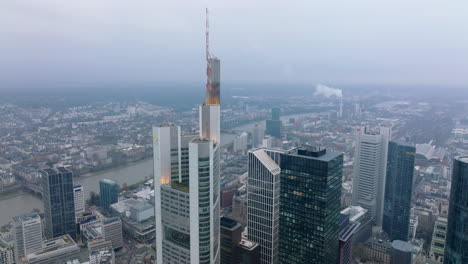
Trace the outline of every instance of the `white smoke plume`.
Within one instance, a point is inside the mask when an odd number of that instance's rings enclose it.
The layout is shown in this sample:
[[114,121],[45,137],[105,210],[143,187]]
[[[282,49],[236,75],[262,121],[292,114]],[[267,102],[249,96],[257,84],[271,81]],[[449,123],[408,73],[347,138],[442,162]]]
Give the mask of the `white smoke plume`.
[[328,98],[329,97],[334,96],[342,98],[342,91],[341,89],[329,87],[322,84],[317,84],[316,89],[314,93],[314,96],[324,96]]

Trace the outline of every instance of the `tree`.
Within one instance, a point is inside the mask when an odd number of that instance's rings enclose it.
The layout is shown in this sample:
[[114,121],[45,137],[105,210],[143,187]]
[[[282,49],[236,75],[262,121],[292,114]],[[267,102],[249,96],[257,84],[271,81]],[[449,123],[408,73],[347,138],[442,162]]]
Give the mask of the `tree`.
[[91,191],[90,195],[90,199],[86,200],[87,204],[91,206],[92,205],[99,206],[100,202],[100,195],[98,194],[93,191]]

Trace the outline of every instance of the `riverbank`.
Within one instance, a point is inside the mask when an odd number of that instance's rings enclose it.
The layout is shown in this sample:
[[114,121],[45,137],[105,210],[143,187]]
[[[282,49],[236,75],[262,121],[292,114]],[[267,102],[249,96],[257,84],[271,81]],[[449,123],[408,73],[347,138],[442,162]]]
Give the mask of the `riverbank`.
[[21,187],[22,186],[16,186],[16,187],[11,189],[5,190],[1,192],[0,193],[0,201],[2,200],[9,199],[14,197],[23,195],[24,192],[23,191]]
[[120,165],[116,167],[109,168],[100,170],[94,172],[83,174],[76,178],[87,178],[100,175],[118,170],[126,168],[130,166],[139,164],[145,162],[149,160],[152,160],[153,157],[151,156],[152,157],[147,157],[140,160],[134,162],[130,162],[126,164]]

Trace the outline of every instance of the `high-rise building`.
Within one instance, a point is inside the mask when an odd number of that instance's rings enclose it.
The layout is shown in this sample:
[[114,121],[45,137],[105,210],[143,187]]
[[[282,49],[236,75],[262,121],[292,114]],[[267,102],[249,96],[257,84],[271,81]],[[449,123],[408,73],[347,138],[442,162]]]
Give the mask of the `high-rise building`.
[[354,164],[353,191],[352,204],[362,207],[367,210],[369,215],[377,226],[382,226],[383,207],[385,186],[387,161],[387,154],[388,142],[391,137],[391,133],[390,128],[381,127],[379,131],[370,131],[364,127],[360,127],[357,132],[356,147]]
[[220,61],[209,54],[208,43],[209,36],[207,30],[206,39],[207,78],[205,102],[199,107],[199,121],[200,127],[199,136],[192,133],[181,135],[180,128],[173,124],[153,126],[154,175],[156,236],[156,249],[157,263],[176,263],[187,264],[220,263],[220,119]]
[[263,128],[259,124],[255,124],[253,129],[252,136],[252,145],[255,149],[256,148],[262,145],[262,142],[265,135],[265,132]]
[[279,164],[282,151],[261,148],[249,152],[248,157],[248,172],[247,195],[247,221],[248,239],[259,244],[260,252],[260,264],[274,264],[278,263],[279,229],[279,212],[280,196],[279,192],[280,188],[280,175],[281,171]]
[[116,249],[122,247],[123,243],[122,228],[122,223],[119,217],[111,217],[113,218],[109,218],[102,221],[102,237],[107,241],[111,241],[112,245],[113,248]]
[[383,223],[383,229],[389,236],[390,241],[399,240],[404,241],[408,241],[409,235],[409,230],[411,211],[411,202],[412,190],[413,174],[416,150],[415,145],[400,141],[390,141],[388,147],[387,167],[386,178],[384,202]]
[[40,216],[36,213],[29,213],[23,215],[17,216],[12,218],[13,226],[13,233],[15,241],[15,255],[17,259],[19,263],[18,259],[30,253],[42,250],[42,226]]
[[242,226],[236,221],[230,218],[222,217],[220,222],[221,230],[221,264],[235,264],[239,263],[239,258],[238,245],[241,240]]
[[445,255],[444,264],[457,264],[468,263],[468,191],[468,156],[459,156],[454,159],[453,166],[451,188],[449,207],[448,223],[448,227],[446,241]]
[[83,186],[79,184],[74,184],[73,190],[74,194],[75,214],[76,218],[77,218],[85,212],[85,208],[84,193]]
[[446,241],[447,227],[447,218],[443,217],[437,217],[437,219],[434,224],[434,228],[432,236],[430,249],[429,252],[429,258],[440,263],[444,263],[444,258]]
[[281,127],[282,123],[280,119],[280,109],[276,107],[275,107],[271,109],[271,119],[266,120],[266,129],[265,134],[268,135],[272,136],[276,138],[281,138]]
[[260,253],[259,248],[260,248],[258,244],[252,241],[242,238],[238,246],[238,250],[239,262],[241,264],[256,264],[260,263]]
[[6,238],[8,239],[0,240],[0,264],[15,264],[19,263],[15,256],[15,249],[14,242],[12,238]]
[[[338,242],[340,229],[339,225],[341,188],[343,165],[343,154],[312,147],[301,147],[287,152],[281,155],[280,163],[281,173],[280,179],[279,242],[279,263],[321,263],[325,264],[338,262],[339,243]],[[267,210],[275,210],[269,208],[265,206]]]
[[354,221],[350,221],[350,215],[346,214],[340,213],[340,222],[339,245],[339,253],[338,251],[339,257],[338,264],[351,264],[353,260],[352,255],[353,250],[352,248],[353,240],[352,242],[354,233],[359,229],[360,223]]
[[233,140],[233,152],[245,151],[247,150],[248,140],[248,134],[245,132],[244,132],[240,134],[242,135],[236,136]]
[[107,210],[111,204],[118,202],[119,189],[119,185],[114,181],[109,179],[103,179],[99,181],[100,191],[100,206],[103,210]]
[[45,234],[47,238],[53,238],[69,234],[72,238],[76,239],[76,225],[74,199],[73,186],[73,176],[71,171],[63,167],[56,168],[58,169],[49,168],[41,170],[43,191],[42,193],[42,197],[44,205],[45,227]]

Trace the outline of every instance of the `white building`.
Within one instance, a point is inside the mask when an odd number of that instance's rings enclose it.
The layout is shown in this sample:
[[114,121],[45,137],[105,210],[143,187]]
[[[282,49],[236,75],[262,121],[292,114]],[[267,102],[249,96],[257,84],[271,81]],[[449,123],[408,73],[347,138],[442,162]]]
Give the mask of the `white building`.
[[248,140],[248,136],[247,132],[244,132],[237,136],[233,139],[233,152],[247,151]]
[[123,246],[123,238],[122,223],[119,217],[112,217],[114,218],[109,218],[102,221],[102,236],[106,241],[110,241],[112,242],[112,246],[114,249],[119,248]]
[[380,131],[370,131],[364,127],[360,127],[357,132],[356,149],[355,154],[353,184],[353,190],[352,205],[360,206],[368,211],[369,215],[375,222],[375,226],[382,226],[383,214],[383,208],[387,161],[388,143],[391,137],[391,132],[390,128],[384,127],[380,127]]
[[156,263],[176,263],[187,264],[210,263],[216,264],[220,263],[220,162],[220,99],[219,95],[220,79],[220,62],[217,58],[211,57],[207,50],[207,87],[205,103],[199,107],[199,118],[200,130],[198,135],[192,133],[181,134],[179,127],[171,124],[154,126],[153,131],[154,183],[156,236]]
[[75,211],[75,215],[77,219],[85,212],[85,208],[84,191],[83,186],[79,184],[74,184],[73,190],[74,196]]
[[[280,175],[281,171],[279,166],[281,151],[260,148],[256,150],[250,151],[248,157],[248,173],[247,196],[247,221],[248,239],[259,244],[260,248],[260,264],[267,264],[278,263],[279,227],[279,201]],[[267,208],[273,208],[269,211]]]
[[34,264],[43,264],[54,263],[56,260],[64,258],[68,256],[72,256],[80,252],[80,248],[75,242],[68,234],[63,236],[43,241],[43,245],[41,250],[36,252],[27,254],[26,256],[22,258],[23,263]]
[[13,222],[13,233],[15,240],[15,255],[18,261],[22,257],[34,252],[40,251],[42,248],[42,226],[40,216],[36,213],[30,213],[12,218]]
[[254,148],[256,148],[262,145],[264,136],[265,136],[265,132],[264,127],[258,124],[255,124],[252,133],[252,144]]

